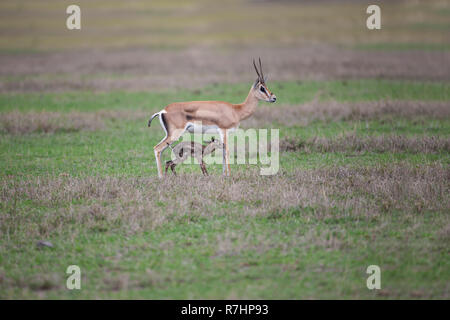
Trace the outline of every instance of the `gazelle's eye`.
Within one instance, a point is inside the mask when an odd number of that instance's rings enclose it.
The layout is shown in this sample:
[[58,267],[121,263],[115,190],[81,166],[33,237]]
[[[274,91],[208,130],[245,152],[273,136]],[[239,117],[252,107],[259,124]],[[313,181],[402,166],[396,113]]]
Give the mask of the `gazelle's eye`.
[[261,86],[260,89],[260,91],[265,93],[266,92],[263,86]]

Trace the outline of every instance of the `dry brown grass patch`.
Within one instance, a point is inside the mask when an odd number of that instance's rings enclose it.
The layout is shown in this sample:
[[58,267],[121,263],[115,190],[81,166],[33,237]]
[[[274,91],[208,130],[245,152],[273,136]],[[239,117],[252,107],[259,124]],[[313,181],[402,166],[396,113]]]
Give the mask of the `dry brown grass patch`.
[[212,83],[239,83],[253,80],[254,73],[251,64],[251,57],[263,56],[263,62],[270,74],[269,81],[318,80],[371,78],[449,81],[449,74],[444,66],[449,58],[449,53],[445,51],[388,51],[352,50],[323,44],[315,45],[286,47],[274,46],[253,47],[240,46],[221,51],[204,46],[186,49],[168,50],[128,49],[88,50],[51,53],[29,54],[1,54],[0,62],[0,92],[64,92],[78,90],[108,91],[115,90],[140,91],[153,90],[167,90],[167,88],[199,88]]
[[346,167],[315,170],[298,170],[292,173],[283,173],[270,177],[259,176],[257,170],[234,172],[232,177],[226,178],[219,176],[204,177],[194,174],[171,176],[162,181],[155,177],[148,178],[104,177],[31,177],[27,179],[5,178],[0,181],[2,209],[3,213],[0,217],[0,232],[7,238],[17,233],[26,234],[28,238],[43,237],[69,230],[72,238],[79,232],[116,230],[130,234],[155,228],[175,220],[189,220],[194,222],[198,219],[226,215],[235,215],[237,220],[241,217],[264,217],[277,219],[289,216],[289,210],[296,207],[300,215],[312,215],[315,219],[347,217],[351,216],[355,219],[374,217],[397,210],[403,210],[409,214],[449,210],[449,192],[450,170],[438,165],[415,168],[404,165],[390,167],[368,168],[352,168]]
[[20,135],[34,133],[53,133],[64,132],[93,131],[105,129],[105,122],[112,120],[120,121],[142,119],[148,117],[150,113],[140,110],[101,110],[96,112],[49,112],[45,111],[39,112],[23,112],[15,111],[4,113],[0,113],[0,133],[15,135]]
[[97,114],[93,113],[69,112],[71,113],[47,112],[30,112],[24,113],[16,111],[5,113],[0,114],[0,132],[15,135],[19,135],[33,133],[45,133],[68,132],[74,132],[82,130],[92,131],[100,129],[104,127],[104,124]]
[[360,152],[378,152],[376,153],[390,152],[394,153],[398,152],[421,153],[441,153],[450,152],[450,139],[437,136],[409,137],[399,135],[365,136],[360,136],[352,133],[332,138],[315,137],[308,139],[303,139],[296,137],[285,137],[280,140],[280,151],[305,152]]

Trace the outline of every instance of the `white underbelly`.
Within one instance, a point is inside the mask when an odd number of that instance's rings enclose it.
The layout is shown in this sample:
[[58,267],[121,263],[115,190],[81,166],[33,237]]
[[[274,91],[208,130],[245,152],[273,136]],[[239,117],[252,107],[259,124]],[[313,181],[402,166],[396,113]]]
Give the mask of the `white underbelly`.
[[219,132],[218,128],[219,129],[217,125],[203,125],[195,123],[188,123],[186,127],[186,131],[190,133],[217,133]]
[[[211,134],[219,133],[220,134],[222,142],[222,133],[218,126],[216,125],[204,125],[197,123],[192,123],[188,122],[186,126],[186,131],[190,133],[194,133]],[[230,133],[234,132],[240,126],[238,125],[235,127],[229,128],[228,131]]]

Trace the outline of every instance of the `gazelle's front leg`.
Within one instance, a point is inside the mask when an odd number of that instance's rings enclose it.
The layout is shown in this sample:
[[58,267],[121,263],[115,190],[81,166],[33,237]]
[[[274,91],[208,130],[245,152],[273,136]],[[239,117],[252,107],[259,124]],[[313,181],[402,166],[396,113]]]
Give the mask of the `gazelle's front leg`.
[[229,157],[228,138],[228,131],[227,129],[223,129],[219,131],[221,132],[220,133],[223,146],[223,175],[230,175],[230,168]]
[[229,143],[228,130],[226,130],[225,136],[227,137],[226,140],[225,149],[226,147],[226,159],[227,173],[228,177],[231,173],[230,160]]

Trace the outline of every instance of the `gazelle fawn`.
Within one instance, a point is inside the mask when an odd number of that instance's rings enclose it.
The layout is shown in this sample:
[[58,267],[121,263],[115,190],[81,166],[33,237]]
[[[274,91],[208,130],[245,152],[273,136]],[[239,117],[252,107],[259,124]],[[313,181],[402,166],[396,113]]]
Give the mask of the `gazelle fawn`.
[[244,102],[239,104],[233,104],[228,102],[216,101],[202,101],[178,102],[170,104],[160,111],[152,115],[148,123],[149,127],[153,118],[159,116],[160,123],[166,134],[166,135],[154,148],[154,152],[156,160],[159,178],[163,178],[163,173],[161,161],[161,154],[167,147],[180,138],[183,133],[187,131],[191,133],[197,132],[208,133],[218,132],[223,146],[223,172],[226,176],[230,174],[230,164],[229,159],[228,136],[229,132],[237,128],[241,121],[251,116],[254,112],[260,100],[272,103],[276,101],[276,97],[268,88],[266,84],[262,69],[261,61],[259,58],[259,70],[253,59],[253,65],[258,76],[251,88]]
[[207,155],[211,153],[222,145],[220,142],[216,141],[214,137],[205,145],[199,143],[186,141],[178,144],[173,148],[176,158],[175,160],[170,160],[166,162],[165,171],[166,175],[169,167],[170,167],[174,175],[176,175],[175,169],[176,165],[181,163],[185,161],[189,156],[195,157],[199,164],[203,174],[208,176],[208,174],[203,158]]

